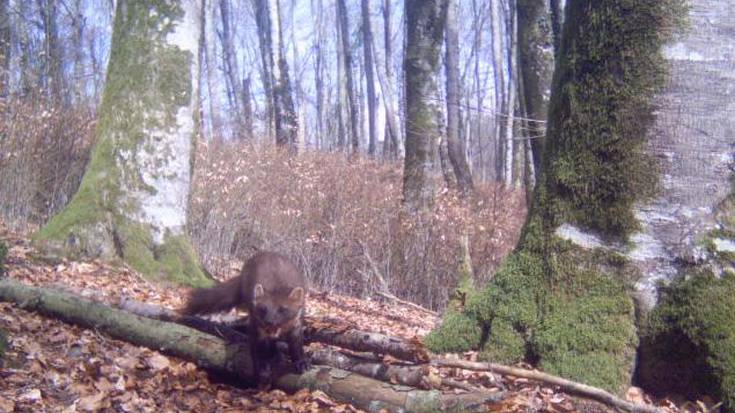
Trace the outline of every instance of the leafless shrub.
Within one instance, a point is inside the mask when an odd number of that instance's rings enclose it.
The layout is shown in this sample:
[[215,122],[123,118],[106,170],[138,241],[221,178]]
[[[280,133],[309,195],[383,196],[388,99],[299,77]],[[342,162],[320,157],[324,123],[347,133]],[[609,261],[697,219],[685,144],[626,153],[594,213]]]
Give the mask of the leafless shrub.
[[402,179],[400,168],[392,164],[382,164],[362,158],[348,160],[343,155],[310,151],[294,156],[271,146],[203,146],[199,152],[190,215],[191,234],[206,267],[215,274],[225,275],[237,269],[240,261],[258,249],[274,249],[285,253],[298,260],[315,288],[363,296],[383,287],[377,271],[393,294],[433,308],[442,308],[451,289],[456,285],[460,235],[466,230],[469,235],[472,260],[476,278],[481,282],[491,275],[500,261],[515,243],[525,211],[521,192],[507,190],[497,185],[481,186],[470,205],[464,205],[453,191],[440,191],[433,213],[421,217],[407,216],[400,206]]
[[18,228],[23,228],[30,224],[42,224],[67,204],[77,189],[88,160],[93,141],[94,111],[86,106],[65,106],[48,104],[39,99],[10,97],[0,103],[0,214],[8,224]]

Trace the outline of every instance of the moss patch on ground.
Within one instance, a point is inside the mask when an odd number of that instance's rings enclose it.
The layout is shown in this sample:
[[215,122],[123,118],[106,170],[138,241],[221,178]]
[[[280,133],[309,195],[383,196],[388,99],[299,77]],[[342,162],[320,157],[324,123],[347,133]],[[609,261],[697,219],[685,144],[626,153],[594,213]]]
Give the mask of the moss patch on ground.
[[642,341],[640,378],[642,383],[652,390],[672,391],[692,397],[707,394],[722,400],[727,411],[735,411],[735,310],[735,275],[726,274],[719,278],[707,270],[695,272],[688,277],[677,280],[667,287],[662,288],[659,305],[652,312]]
[[0,240],[0,277],[2,277],[5,273],[5,261],[7,257],[8,249],[7,245],[4,241]]
[[0,329],[0,367],[4,366],[2,360],[8,345],[8,342],[6,334],[3,330]]
[[[665,68],[660,49],[685,14],[682,0],[573,0],[567,3],[563,39],[556,64],[550,105],[547,138],[540,176],[532,207],[518,247],[505,262],[486,288],[469,299],[463,314],[476,321],[484,333],[479,347],[484,358],[499,362],[530,361],[553,373],[619,392],[628,385],[633,372],[638,337],[634,304],[630,292],[637,273],[623,257],[611,250],[579,248],[556,236],[555,231],[561,224],[568,223],[608,241],[623,242],[638,228],[632,205],[655,194],[658,179],[655,164],[645,153],[646,136],[653,119],[651,98],[663,84]],[[456,328],[447,319],[437,331],[437,337],[446,336]]]

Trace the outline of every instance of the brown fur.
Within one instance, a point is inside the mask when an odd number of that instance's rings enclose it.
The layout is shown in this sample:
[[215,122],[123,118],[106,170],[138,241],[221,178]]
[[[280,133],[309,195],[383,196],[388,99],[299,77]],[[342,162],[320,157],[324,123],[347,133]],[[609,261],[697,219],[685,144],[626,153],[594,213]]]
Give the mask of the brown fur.
[[248,311],[250,327],[249,332],[252,361],[256,376],[262,382],[271,380],[271,362],[277,355],[275,341],[287,340],[292,360],[298,372],[303,372],[308,365],[303,352],[303,315],[306,286],[305,279],[294,263],[283,255],[273,252],[259,252],[249,259],[244,265],[240,275],[211,288],[194,290],[190,293],[185,307],[180,311],[184,314],[198,314],[225,311],[237,306],[242,307]]

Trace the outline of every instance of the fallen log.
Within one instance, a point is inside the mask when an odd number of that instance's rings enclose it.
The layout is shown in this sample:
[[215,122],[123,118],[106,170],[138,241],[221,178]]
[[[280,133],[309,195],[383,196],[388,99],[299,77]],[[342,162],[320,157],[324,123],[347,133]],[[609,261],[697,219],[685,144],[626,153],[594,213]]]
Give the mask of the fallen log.
[[[326,321],[308,320],[304,334],[306,343],[318,342],[348,349],[359,352],[371,352],[379,354],[386,354],[398,359],[418,363],[426,363],[430,360],[427,349],[418,339],[412,340],[388,336],[383,334],[355,329],[347,325],[342,325]],[[125,310],[143,316],[165,321],[177,322],[232,341],[237,337],[228,331],[223,331],[223,325],[216,323],[207,325],[205,320],[195,317],[181,316],[169,309],[129,299],[121,299],[119,306]],[[225,324],[238,332],[247,323],[242,319]],[[216,329],[220,329],[223,335],[217,334]]]
[[433,359],[431,364],[437,367],[446,367],[457,368],[476,371],[487,371],[509,376],[523,378],[556,386],[566,393],[572,394],[597,401],[613,407],[634,413],[664,413],[664,410],[654,406],[633,403],[620,398],[602,389],[576,382],[546,373],[518,368],[492,363],[475,362],[463,360],[447,359]]
[[[415,387],[421,386],[422,382],[428,371],[428,365],[410,366],[400,366],[383,363],[378,360],[369,360],[324,348],[309,352],[312,363],[326,365],[353,372],[368,377],[383,381]],[[239,327],[243,327],[247,324],[245,320],[232,320],[224,325],[196,317],[182,316],[171,310],[161,307],[124,298],[120,303],[120,307],[135,314],[165,321],[176,322],[223,339],[227,341],[242,342],[247,341],[247,335],[243,333]]]
[[418,387],[422,385],[422,380],[428,373],[429,365],[407,366],[393,365],[365,359],[324,348],[309,353],[313,363],[327,365],[356,373],[379,380],[414,387]]
[[[140,316],[68,293],[51,289],[32,287],[8,278],[0,280],[0,300],[14,303],[22,308],[82,326],[98,330],[115,338],[140,345],[191,361],[209,370],[227,374],[252,383],[252,373],[247,342],[229,343],[219,338],[182,325]],[[390,412],[461,412],[486,411],[491,404],[496,404],[504,397],[504,393],[471,393],[458,395],[444,394],[435,390],[427,391],[405,386],[393,385],[339,369],[318,365],[301,375],[291,373],[280,375],[275,382],[276,387],[292,392],[305,388],[322,391],[336,400],[352,404],[359,408],[370,411],[386,410]]]

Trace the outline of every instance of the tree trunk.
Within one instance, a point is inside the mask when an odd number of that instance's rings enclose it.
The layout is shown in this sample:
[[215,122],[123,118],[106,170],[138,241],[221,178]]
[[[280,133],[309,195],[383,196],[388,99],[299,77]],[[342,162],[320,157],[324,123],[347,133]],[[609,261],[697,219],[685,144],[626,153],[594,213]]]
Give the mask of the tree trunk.
[[529,135],[532,148],[534,169],[539,172],[546,131],[545,123],[547,115],[554,61],[554,34],[551,14],[545,0],[517,0],[518,20],[518,45],[520,74],[523,85],[523,98],[521,103],[525,108]]
[[242,134],[244,120],[240,100],[238,95],[242,89],[234,44],[234,34],[231,25],[232,17],[230,0],[219,0],[220,17],[222,26],[221,41],[223,51],[224,69],[229,106],[234,113],[235,123],[236,127],[234,129],[238,134]]
[[[35,311],[108,334],[116,338],[195,362],[199,366],[252,383],[252,372],[247,342],[228,343],[219,338],[173,323],[169,323],[138,316],[62,292],[26,286],[10,279],[0,280],[0,300],[13,302],[29,310]],[[275,385],[284,390],[294,392],[304,388],[322,391],[334,399],[366,410],[381,409],[391,412],[483,412],[502,399],[503,394],[494,393],[444,394],[438,391],[427,391],[406,387],[396,387],[380,381],[342,370],[325,366],[315,366],[303,374],[284,373],[276,379]]]
[[115,17],[110,59],[103,101],[100,106],[96,145],[79,189],[67,207],[50,221],[35,237],[41,247],[69,255],[82,255],[107,259],[121,259],[149,277],[162,277],[195,284],[206,283],[185,231],[194,142],[196,138],[195,118],[198,98],[198,69],[199,1],[187,0],[176,6],[119,0]]
[[503,137],[505,145],[504,168],[503,178],[507,188],[511,188],[514,182],[514,178],[513,174],[516,154],[514,152],[515,144],[514,140],[516,97],[518,88],[517,69],[517,48],[516,11],[514,7],[511,7],[508,28],[508,65],[509,69],[508,78],[508,90],[505,115],[505,136]]
[[437,121],[440,104],[435,98],[438,94],[438,67],[445,26],[446,10],[445,2],[441,0],[422,1],[416,0],[405,0],[405,7],[407,34],[404,61],[406,116],[405,122],[406,138],[406,148],[403,189],[404,203],[410,211],[426,211],[433,203],[434,196],[433,179],[433,167],[439,131]]
[[[547,140],[539,181],[519,245],[500,267],[487,288],[470,298],[465,315],[482,326],[492,326],[481,346],[481,357],[505,363],[521,359],[536,361],[543,370],[620,393],[631,384],[639,341],[636,305],[627,285],[646,273],[638,267],[658,251],[669,251],[655,232],[641,232],[651,224],[678,228],[677,245],[682,246],[681,230],[690,221],[693,228],[706,230],[703,222],[694,220],[693,208],[681,204],[684,192],[670,187],[677,172],[685,170],[680,164],[666,173],[664,197],[672,197],[665,209],[689,216],[665,215],[658,209],[646,216],[635,206],[652,198],[660,175],[653,166],[655,149],[645,142],[654,116],[652,97],[664,81],[660,49],[671,31],[679,0],[647,2],[608,0],[572,0],[567,4],[563,36],[550,104]],[[711,90],[696,86],[694,72],[708,76],[733,64],[700,55],[685,74],[676,74],[688,65],[677,63],[672,79],[699,96],[712,96]],[[703,101],[702,97],[683,99],[678,94],[666,102],[676,104],[676,109],[659,109],[658,119],[683,119],[682,113],[695,113],[698,121],[705,110],[688,110],[681,106]],[[682,133],[683,146],[673,146],[671,160],[692,159],[702,155],[692,148],[707,150],[704,141],[696,141],[696,134]],[[716,125],[706,136],[714,136],[729,119],[723,106],[709,104],[706,112],[719,120],[697,126]],[[728,172],[719,158],[723,195],[729,191]],[[702,168],[698,169],[695,187],[704,189]],[[672,50],[699,50],[704,41]],[[715,150],[707,163],[717,169]],[[652,130],[662,136],[673,127]],[[711,13],[728,14],[722,5]],[[717,90],[732,82],[723,78]],[[701,202],[705,197],[704,193],[691,198]],[[708,51],[717,52],[710,39]],[[448,332],[457,325],[441,326]],[[724,38],[715,44],[729,44]],[[692,27],[709,27],[702,23]]]
[[243,127],[244,137],[250,140],[252,140],[254,136],[254,118],[253,101],[251,87],[251,77],[248,75],[243,81],[242,99],[243,113]]
[[289,147],[295,151],[298,135],[298,119],[295,109],[287,62],[285,58],[285,49],[283,38],[281,20],[280,0],[267,0],[271,45],[271,53],[273,61],[272,72],[272,84],[274,100],[276,144]]
[[38,5],[42,27],[44,32],[43,75],[46,91],[53,101],[57,102],[61,102],[62,96],[64,89],[62,71],[62,49],[59,41],[59,37],[57,19],[58,15],[57,4],[57,0],[38,0]]
[[[489,165],[492,169],[494,179],[500,181],[503,176],[502,162],[503,158],[502,148],[504,148],[503,141],[505,135],[506,117],[508,114],[506,94],[506,82],[502,34],[502,17],[500,1],[491,1],[490,9],[492,60],[495,100],[493,130],[494,132],[491,138],[494,145],[491,146],[492,154],[489,158],[494,161]],[[479,65],[476,59],[475,68],[476,73]],[[478,109],[482,104],[478,95]],[[478,126],[478,134],[481,130]]]
[[9,95],[10,79],[9,73],[10,71],[11,47],[11,24],[9,11],[10,11],[9,5],[10,0],[0,0],[0,97],[5,97]]
[[377,138],[377,128],[376,121],[377,101],[375,88],[373,48],[373,37],[371,25],[370,10],[370,0],[361,0],[362,28],[363,39],[364,61],[367,89],[368,127],[369,134],[368,145],[368,154],[374,156],[376,152]]
[[325,149],[322,144],[325,140],[326,129],[324,126],[325,108],[324,77],[324,51],[321,43],[326,42],[323,1],[319,0],[316,2],[311,0],[311,13],[315,23],[315,31],[314,42],[312,47],[314,51],[314,84],[316,95],[316,121],[317,125],[316,136],[316,149]]
[[337,0],[337,15],[341,32],[342,54],[344,61],[344,71],[346,84],[347,100],[349,112],[352,152],[358,153],[360,139],[357,100],[355,94],[355,89],[353,77],[353,62],[352,53],[350,45],[350,34],[348,18],[348,13],[345,0]]
[[447,123],[446,141],[448,156],[457,179],[457,183],[461,192],[467,195],[473,188],[472,178],[465,152],[465,143],[460,136],[460,111],[459,44],[458,23],[459,5],[458,0],[447,0],[446,41],[446,57],[445,61],[446,77]]
[[204,51],[206,67],[206,74],[207,95],[209,106],[209,115],[211,126],[209,138],[218,140],[223,138],[224,132],[222,122],[223,113],[220,102],[219,92],[217,86],[217,64],[216,41],[217,37],[216,22],[216,3],[210,0],[209,2],[205,1],[203,5],[205,8],[204,15],[201,20],[204,25],[202,32],[205,37],[201,42],[204,47]]
[[[382,94],[386,111],[386,130],[388,133],[385,138],[387,151],[383,150],[386,158],[400,159],[403,155],[403,140],[399,126],[398,111],[395,97],[393,93],[395,83],[394,78],[392,44],[392,23],[391,0],[383,0],[382,8],[384,31],[384,52],[385,60],[384,64],[385,70],[385,80],[381,82],[381,86]],[[380,71],[378,70],[378,77],[381,78]]]

